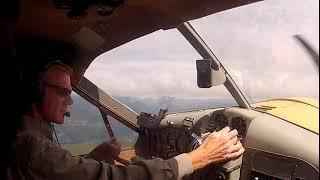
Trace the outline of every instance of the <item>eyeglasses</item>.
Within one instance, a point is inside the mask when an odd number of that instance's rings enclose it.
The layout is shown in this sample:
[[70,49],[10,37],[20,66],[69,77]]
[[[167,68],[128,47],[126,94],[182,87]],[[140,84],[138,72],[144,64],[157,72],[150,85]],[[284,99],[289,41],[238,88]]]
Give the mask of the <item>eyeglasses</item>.
[[56,93],[62,97],[67,97],[71,95],[72,91],[72,90],[69,89],[61,86],[51,84],[47,82],[43,82],[43,84],[54,89]]

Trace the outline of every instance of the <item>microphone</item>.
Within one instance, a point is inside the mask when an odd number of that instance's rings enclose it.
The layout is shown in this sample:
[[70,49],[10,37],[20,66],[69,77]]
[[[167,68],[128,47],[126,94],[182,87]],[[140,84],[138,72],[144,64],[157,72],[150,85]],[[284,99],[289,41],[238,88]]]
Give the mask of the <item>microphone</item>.
[[70,112],[68,111],[64,113],[64,116],[69,117],[70,117]]

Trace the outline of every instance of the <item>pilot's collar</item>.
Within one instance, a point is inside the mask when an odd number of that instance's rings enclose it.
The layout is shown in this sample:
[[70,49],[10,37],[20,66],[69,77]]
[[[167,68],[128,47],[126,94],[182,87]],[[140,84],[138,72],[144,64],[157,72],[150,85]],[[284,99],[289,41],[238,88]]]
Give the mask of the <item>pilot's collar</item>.
[[25,115],[23,116],[22,117],[23,123],[22,128],[25,130],[30,131],[34,131],[39,133],[43,135],[52,141],[53,141],[52,135],[53,131],[53,124],[47,122],[43,120],[39,119],[32,118],[31,116]]

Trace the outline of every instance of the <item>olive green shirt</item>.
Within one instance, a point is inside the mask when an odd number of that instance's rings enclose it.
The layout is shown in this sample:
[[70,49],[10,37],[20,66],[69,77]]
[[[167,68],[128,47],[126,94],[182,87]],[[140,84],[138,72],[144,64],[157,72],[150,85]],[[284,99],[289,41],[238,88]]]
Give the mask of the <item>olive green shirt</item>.
[[63,149],[58,145],[53,142],[52,133],[52,125],[43,121],[25,116],[23,119],[24,124],[22,129],[17,135],[14,145],[14,161],[11,162],[7,170],[7,175],[8,179],[54,179],[61,180],[65,179],[70,180],[111,180],[134,179],[145,180],[181,179],[184,175],[192,173],[192,165],[190,157],[186,154],[182,154],[171,159],[165,160],[158,158],[140,161],[128,166],[112,165],[99,161],[79,156],[74,156],[68,151]]

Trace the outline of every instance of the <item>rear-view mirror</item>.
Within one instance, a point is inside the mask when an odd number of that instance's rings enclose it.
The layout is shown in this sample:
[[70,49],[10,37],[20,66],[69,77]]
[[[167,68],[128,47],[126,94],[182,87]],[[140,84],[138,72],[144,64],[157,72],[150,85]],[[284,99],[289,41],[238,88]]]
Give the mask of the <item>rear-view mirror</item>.
[[198,60],[196,61],[197,77],[197,84],[199,88],[209,88],[213,86],[217,86],[222,84],[225,82],[226,78],[224,70],[219,66],[213,68],[212,60],[210,59],[204,59],[202,60]]

